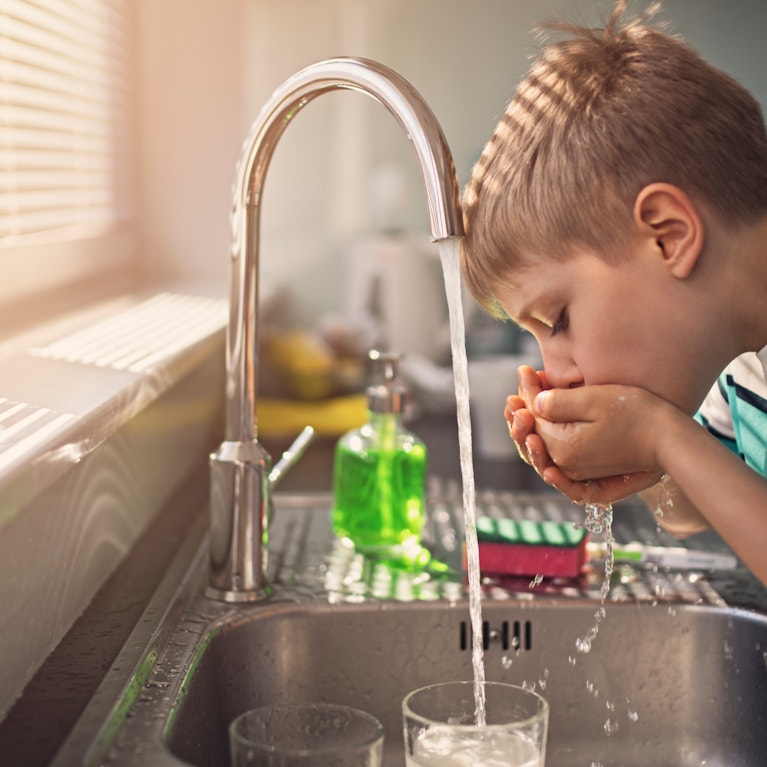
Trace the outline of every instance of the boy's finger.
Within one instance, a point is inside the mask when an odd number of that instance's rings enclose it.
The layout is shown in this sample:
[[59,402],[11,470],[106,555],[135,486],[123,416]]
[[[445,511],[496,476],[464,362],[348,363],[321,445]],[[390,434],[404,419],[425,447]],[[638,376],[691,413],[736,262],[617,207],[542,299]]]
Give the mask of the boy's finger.
[[509,427],[509,434],[516,444],[519,454],[526,463],[531,464],[529,453],[526,446],[526,439],[534,431],[535,423],[533,416],[527,409],[521,409],[514,412],[507,420]]
[[520,442],[514,438],[513,432],[513,428],[511,423],[507,422],[509,427],[509,433],[511,437],[514,441],[519,456],[524,463],[531,465],[530,458],[526,448],[524,442]]
[[505,411],[507,415],[507,421],[515,411],[526,408],[527,406],[523,398],[517,395],[512,394],[507,397]]
[[533,433],[528,435],[524,443],[530,460],[529,462],[540,476],[543,477],[545,469],[552,464],[544,443],[538,434]]
[[531,366],[520,366],[518,369],[518,376],[520,388],[520,394],[524,399],[529,408],[536,396],[541,390],[540,384],[537,372]]
[[544,418],[549,421],[562,423],[589,420],[588,412],[588,393],[586,389],[558,389],[541,391],[536,395],[532,404],[532,409],[535,414]]

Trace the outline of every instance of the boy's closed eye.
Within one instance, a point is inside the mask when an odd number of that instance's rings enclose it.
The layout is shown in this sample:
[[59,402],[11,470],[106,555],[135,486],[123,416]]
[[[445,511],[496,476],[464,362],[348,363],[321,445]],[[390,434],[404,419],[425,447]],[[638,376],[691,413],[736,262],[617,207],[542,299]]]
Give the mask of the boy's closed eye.
[[555,336],[558,334],[567,330],[569,325],[569,320],[566,308],[563,308],[558,317],[551,327],[551,336]]

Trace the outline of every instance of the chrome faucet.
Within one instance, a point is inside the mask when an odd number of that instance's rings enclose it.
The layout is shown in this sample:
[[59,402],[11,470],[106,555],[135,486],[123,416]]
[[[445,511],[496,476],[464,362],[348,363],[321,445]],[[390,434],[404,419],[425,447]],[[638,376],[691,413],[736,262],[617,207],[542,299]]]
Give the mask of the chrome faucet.
[[211,457],[210,576],[208,596],[230,602],[254,601],[267,595],[267,551],[270,498],[270,457],[257,440],[256,411],[260,207],[265,175],[277,143],[285,128],[305,105],[327,91],[346,89],[362,92],[382,103],[398,121],[412,143],[425,185],[431,234],[434,241],[463,235],[460,193],[451,153],[435,116],[416,90],[396,72],[376,62],[358,58],[336,58],[319,62],[300,70],[277,89],[259,113],[242,148],[235,175],[233,194],[230,282],[230,309],[226,355],[226,439]]

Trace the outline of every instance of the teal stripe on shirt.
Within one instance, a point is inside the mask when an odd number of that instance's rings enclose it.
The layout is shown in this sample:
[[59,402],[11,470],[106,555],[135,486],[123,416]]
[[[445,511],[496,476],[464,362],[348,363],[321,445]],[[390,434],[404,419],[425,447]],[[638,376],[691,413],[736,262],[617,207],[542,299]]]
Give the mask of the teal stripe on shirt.
[[[735,435],[735,450],[745,461],[748,465],[763,475],[767,475],[767,442],[765,438],[767,434],[767,401],[749,389],[737,383],[731,375],[726,374],[720,377],[720,387],[725,389],[724,393],[732,414],[733,427]],[[725,438],[723,442],[732,449],[732,441]]]

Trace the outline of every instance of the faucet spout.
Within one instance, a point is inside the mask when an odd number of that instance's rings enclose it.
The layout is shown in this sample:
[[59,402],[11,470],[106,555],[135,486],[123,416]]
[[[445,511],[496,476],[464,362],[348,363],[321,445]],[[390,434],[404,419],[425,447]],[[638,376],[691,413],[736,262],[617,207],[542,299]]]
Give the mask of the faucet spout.
[[268,477],[272,460],[257,441],[256,402],[258,318],[259,236],[261,200],[265,176],[276,146],[285,128],[306,104],[327,91],[346,89],[368,94],[385,106],[405,131],[412,144],[422,174],[432,237],[436,240],[463,236],[463,226],[459,189],[452,156],[436,118],[419,93],[399,74],[376,62],[359,58],[336,58],[315,63],[297,72],[276,90],[255,119],[241,151],[235,175],[233,193],[230,280],[230,313],[227,337],[226,420],[225,441],[211,458],[210,596],[228,601],[249,601],[261,598],[266,594],[267,545],[270,504]]

